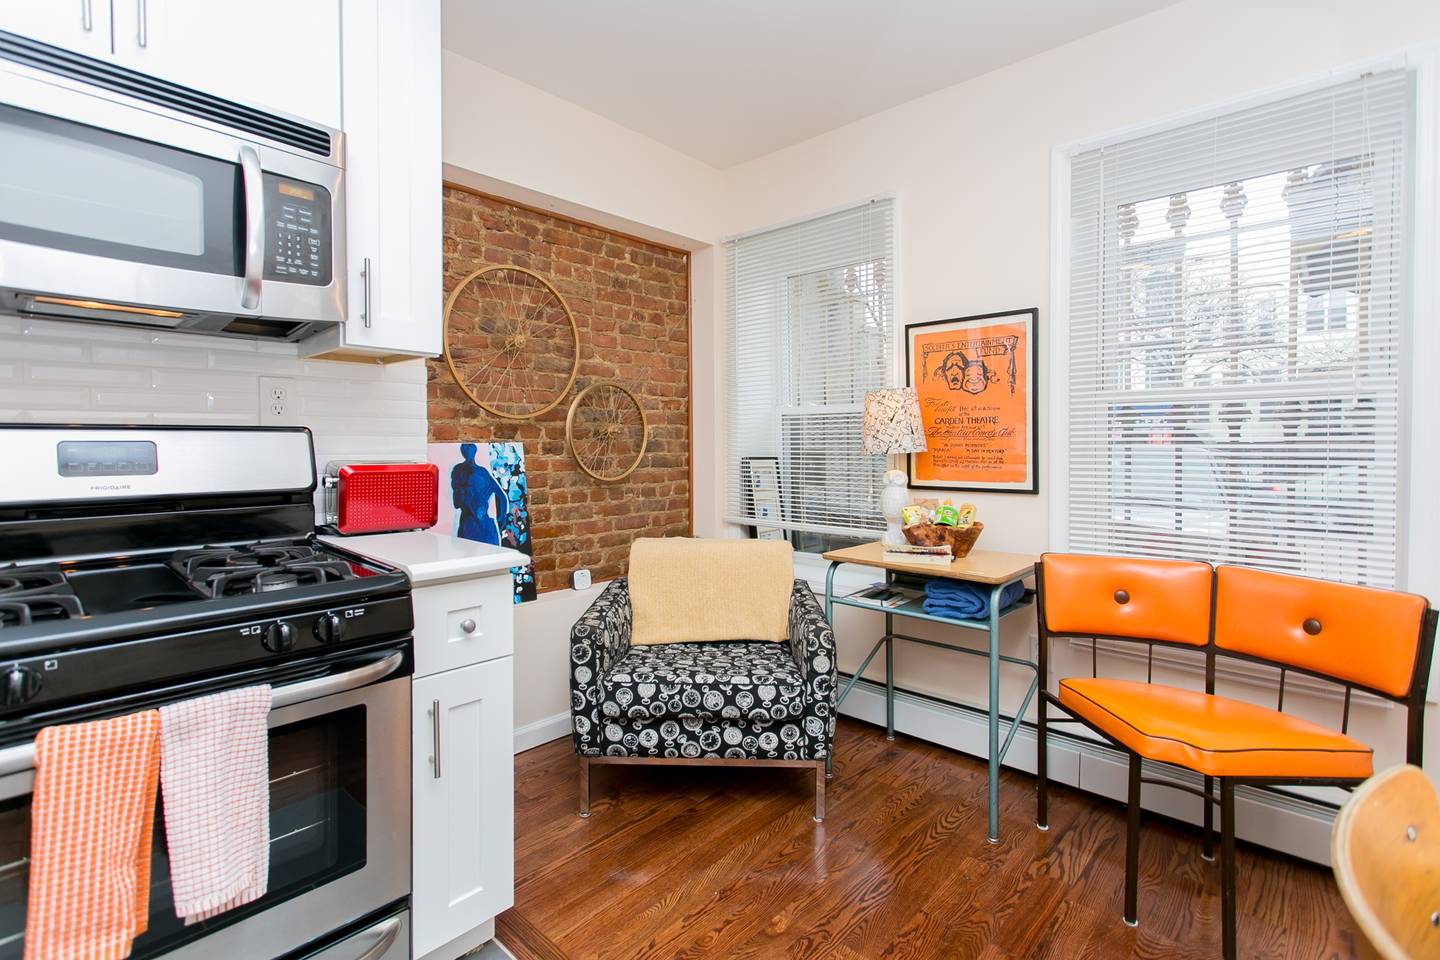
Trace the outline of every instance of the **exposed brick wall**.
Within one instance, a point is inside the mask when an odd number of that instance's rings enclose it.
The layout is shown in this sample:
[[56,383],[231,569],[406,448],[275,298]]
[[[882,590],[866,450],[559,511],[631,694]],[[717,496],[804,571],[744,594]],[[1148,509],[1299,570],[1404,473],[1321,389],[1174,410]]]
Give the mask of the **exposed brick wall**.
[[[580,363],[574,388],[559,405],[536,419],[517,422],[495,417],[476,406],[460,389],[441,358],[428,363],[429,438],[434,442],[519,440],[524,446],[530,492],[536,573],[540,590],[567,587],[571,571],[588,566],[598,581],[624,574],[630,542],[637,536],[686,535],[691,528],[690,491],[688,260],[684,254],[447,186],[444,195],[445,294],[472,271],[486,264],[507,264],[533,269],[552,283],[569,304],[580,332]],[[642,462],[628,478],[616,483],[600,483],[583,474],[565,449],[565,416],[576,391],[602,379],[619,382],[637,395],[649,420],[648,447]]]

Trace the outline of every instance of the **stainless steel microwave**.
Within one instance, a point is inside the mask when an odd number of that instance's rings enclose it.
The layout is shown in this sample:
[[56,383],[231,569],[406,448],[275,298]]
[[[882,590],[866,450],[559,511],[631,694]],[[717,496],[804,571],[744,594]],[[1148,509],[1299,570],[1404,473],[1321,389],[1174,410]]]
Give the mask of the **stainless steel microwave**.
[[[345,220],[342,134],[336,130],[203,94],[176,84],[0,31],[0,312],[269,339],[298,340],[344,320]],[[284,69],[258,63],[256,69]]]

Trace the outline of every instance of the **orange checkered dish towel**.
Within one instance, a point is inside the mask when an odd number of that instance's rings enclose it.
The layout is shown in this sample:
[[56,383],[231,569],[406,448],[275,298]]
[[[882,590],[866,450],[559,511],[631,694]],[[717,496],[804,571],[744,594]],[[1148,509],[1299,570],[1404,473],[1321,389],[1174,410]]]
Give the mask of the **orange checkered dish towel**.
[[270,806],[268,748],[268,718],[271,702],[270,686],[264,685],[233,690],[160,708],[162,751],[160,778],[175,910],[188,926],[262,897],[268,889]]
[[31,855],[24,960],[116,960],[130,956],[133,939],[147,929],[151,845],[160,751],[160,719],[157,711],[147,711],[107,720],[43,728],[36,739],[35,780],[32,804]]

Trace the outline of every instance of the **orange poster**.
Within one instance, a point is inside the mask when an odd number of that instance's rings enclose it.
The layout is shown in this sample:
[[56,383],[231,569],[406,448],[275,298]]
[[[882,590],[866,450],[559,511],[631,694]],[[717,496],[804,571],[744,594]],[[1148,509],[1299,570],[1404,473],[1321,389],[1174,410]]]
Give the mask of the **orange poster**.
[[928,450],[909,456],[911,487],[1036,493],[1034,381],[1036,309],[1020,311],[908,325],[906,329],[907,378],[918,394]]

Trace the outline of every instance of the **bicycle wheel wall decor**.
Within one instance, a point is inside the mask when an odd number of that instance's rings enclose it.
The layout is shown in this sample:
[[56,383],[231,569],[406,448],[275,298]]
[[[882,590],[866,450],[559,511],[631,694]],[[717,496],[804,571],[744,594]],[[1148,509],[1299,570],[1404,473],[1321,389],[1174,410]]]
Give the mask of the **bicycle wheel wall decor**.
[[445,304],[444,358],[452,375],[466,395],[486,412],[510,420],[532,419],[556,407],[568,394],[577,374],[579,359],[579,331],[568,305],[551,283],[532,270],[514,266],[487,266],[470,273],[452,290]]
[[630,475],[638,466],[645,453],[648,440],[648,420],[639,401],[632,392],[616,383],[601,382],[588,385],[576,395],[570,406],[566,420],[566,447],[582,471],[594,479],[603,482],[619,481]]

